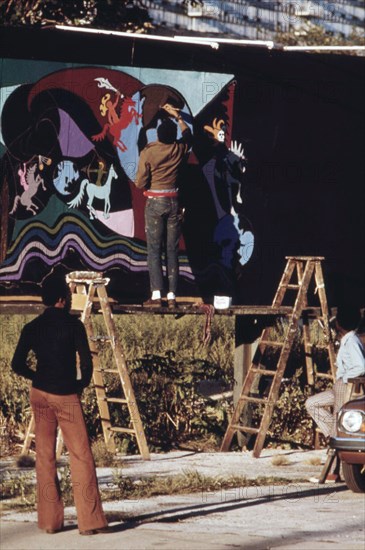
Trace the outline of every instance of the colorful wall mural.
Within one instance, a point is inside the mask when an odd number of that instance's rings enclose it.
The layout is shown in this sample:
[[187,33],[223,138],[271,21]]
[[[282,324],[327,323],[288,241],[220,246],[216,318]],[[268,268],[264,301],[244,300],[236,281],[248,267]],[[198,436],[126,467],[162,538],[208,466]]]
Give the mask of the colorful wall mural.
[[124,301],[143,299],[148,292],[143,193],[135,188],[134,181],[140,153],[145,145],[157,139],[156,130],[164,115],[160,106],[168,102],[178,107],[194,135],[194,143],[179,178],[180,196],[185,213],[183,237],[180,244],[180,295],[233,294],[237,270],[243,270],[251,258],[255,244],[255,231],[245,214],[243,191],[246,166],[245,152],[240,137],[232,134],[236,82],[233,74],[219,74],[220,89],[210,94],[209,101],[195,93],[207,82],[215,81],[219,75],[192,71],[161,70],[130,67],[83,66],[37,61],[4,59],[1,66],[1,143],[2,187],[8,190],[6,245],[0,266],[0,284],[7,288],[26,283],[39,284],[50,271],[95,270],[111,276],[113,295]]
[[145,145],[156,139],[156,130],[163,115],[159,106],[169,101],[180,108],[195,140],[180,174],[179,192],[184,211],[183,235],[179,247],[179,296],[201,296],[211,303],[214,295],[232,295],[233,304],[271,304],[288,255],[322,256],[329,305],[352,302],[365,306],[365,237],[363,207],[365,199],[363,150],[365,146],[364,111],[364,57],[295,52],[222,43],[217,47],[144,38],[113,36],[48,28],[0,28],[1,58],[0,65],[0,295],[39,293],[41,281],[51,272],[63,273],[77,269],[102,271],[110,278],[109,294],[124,303],[140,303],[148,297],[149,283],[144,225],[144,195],[133,185],[140,153]]

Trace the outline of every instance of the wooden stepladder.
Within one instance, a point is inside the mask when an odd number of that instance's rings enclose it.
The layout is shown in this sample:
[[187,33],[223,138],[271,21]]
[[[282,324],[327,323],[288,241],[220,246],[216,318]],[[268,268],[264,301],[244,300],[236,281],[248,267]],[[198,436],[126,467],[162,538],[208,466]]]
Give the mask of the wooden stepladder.
[[[330,330],[328,309],[321,263],[324,257],[286,257],[287,263],[272,304],[273,308],[281,306],[289,291],[295,291],[296,295],[288,317],[288,325],[282,342],[270,340],[270,327],[264,329],[258,342],[257,349],[244,381],[242,390],[223,440],[220,451],[228,451],[235,433],[240,432],[257,436],[253,450],[253,456],[258,457],[263,447],[267,431],[269,427],[275,405],[278,399],[280,387],[288,360],[296,335],[299,322],[303,311],[308,306],[308,293],[311,282],[314,276],[315,284],[314,294],[318,293],[320,308],[320,318],[324,331],[327,336],[326,343],[332,374],[334,374],[335,364],[335,353]],[[260,424],[256,427],[240,424],[245,407],[251,404],[260,408]],[[309,330],[309,326],[303,325],[303,336],[306,355],[307,374],[309,383],[313,383],[313,367],[310,356],[311,348]],[[261,362],[268,348],[280,349],[275,369],[271,370],[262,366]],[[259,383],[263,376],[270,388],[264,397],[253,396],[253,387]]]
[[[103,273],[95,272],[72,272],[65,277],[71,289],[72,295],[72,310],[82,311],[81,319],[85,326],[93,359],[93,379],[106,448],[113,453],[117,452],[114,437],[116,433],[129,434],[135,437],[141,456],[145,461],[150,459],[149,452],[143,426],[129,375],[125,356],[117,337],[113,315],[106,289],[109,279],[103,277]],[[128,426],[116,426],[112,424],[112,417],[110,409],[111,405],[118,406],[127,406],[129,414],[130,421]],[[93,306],[99,302],[106,334],[102,336],[96,336],[92,320]],[[107,391],[106,375],[120,379],[122,397],[116,397],[108,396]],[[114,365],[106,367],[102,366],[101,355],[98,344],[106,342],[110,344]],[[23,445],[22,454],[27,454],[30,449],[31,442],[34,437],[34,419],[32,415]],[[63,445],[62,436],[59,429],[58,436],[56,454],[60,457]]]
[[[73,309],[82,309],[81,319],[85,326],[94,362],[93,379],[100,415],[104,438],[107,449],[111,452],[116,452],[116,447],[114,437],[115,433],[123,433],[135,436],[140,453],[144,460],[150,460],[149,452],[143,426],[128,371],[125,355],[117,337],[113,315],[106,289],[109,279],[103,277],[102,273],[94,272],[72,272],[65,277],[71,288],[73,300]],[[113,426],[110,411],[110,404],[122,406],[127,406],[130,418],[130,426]],[[92,322],[92,312],[95,297],[99,302],[107,335],[96,336]],[[98,342],[109,342],[110,344],[115,366],[111,368],[103,368],[98,349]],[[120,380],[123,397],[111,397],[107,395],[106,384],[104,378],[106,374],[117,376]]]

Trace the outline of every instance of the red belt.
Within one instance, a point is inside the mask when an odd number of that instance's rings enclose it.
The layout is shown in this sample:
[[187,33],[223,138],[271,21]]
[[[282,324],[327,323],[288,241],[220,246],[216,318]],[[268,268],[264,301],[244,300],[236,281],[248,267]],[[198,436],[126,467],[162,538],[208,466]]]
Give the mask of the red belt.
[[174,197],[178,197],[178,191],[164,192],[163,193],[156,191],[147,190],[143,192],[144,196],[148,197],[149,198],[162,198],[167,197],[169,198]]

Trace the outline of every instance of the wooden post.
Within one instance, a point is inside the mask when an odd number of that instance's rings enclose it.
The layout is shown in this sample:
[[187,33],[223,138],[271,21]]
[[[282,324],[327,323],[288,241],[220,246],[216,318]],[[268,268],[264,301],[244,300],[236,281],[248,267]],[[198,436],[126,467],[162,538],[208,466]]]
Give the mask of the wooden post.
[[[249,340],[252,340],[251,333],[252,329],[247,330],[246,323],[244,320],[243,316],[235,315],[235,339],[234,362],[234,376],[233,399],[234,408],[236,408],[238,401],[242,391],[243,384],[249,368],[252,362],[252,359],[257,347],[257,339],[250,343]],[[239,446],[244,447],[247,443],[250,437],[241,432],[237,432],[237,439]],[[250,413],[249,408],[244,415],[248,416]],[[245,418],[245,423],[248,423],[249,418]]]

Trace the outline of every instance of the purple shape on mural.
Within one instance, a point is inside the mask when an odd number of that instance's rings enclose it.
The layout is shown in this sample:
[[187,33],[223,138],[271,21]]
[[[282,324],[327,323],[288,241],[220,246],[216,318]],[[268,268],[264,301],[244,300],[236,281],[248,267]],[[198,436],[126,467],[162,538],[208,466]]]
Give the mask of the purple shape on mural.
[[59,140],[62,153],[65,157],[77,158],[82,157],[94,149],[94,145],[83,133],[71,117],[66,112],[59,108],[60,123]]

